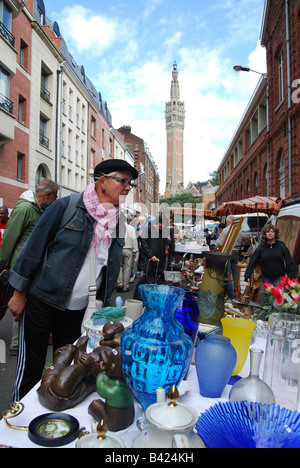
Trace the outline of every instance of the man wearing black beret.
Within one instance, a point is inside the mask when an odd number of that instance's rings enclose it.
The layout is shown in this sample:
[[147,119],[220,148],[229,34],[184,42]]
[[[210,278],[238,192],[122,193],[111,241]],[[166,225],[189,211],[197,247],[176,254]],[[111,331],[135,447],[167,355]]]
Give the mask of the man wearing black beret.
[[15,291],[8,305],[16,320],[20,322],[20,334],[19,355],[13,400],[19,401],[41,378],[46,358],[49,334],[53,335],[53,351],[65,345],[73,343],[80,337],[82,324],[89,304],[89,286],[95,285],[98,299],[104,307],[109,306],[112,293],[116,284],[119,272],[125,232],[125,223],[120,223],[119,212],[119,204],[128,194],[138,176],[137,170],[124,160],[115,159],[104,161],[97,165],[94,172],[95,182],[87,186],[83,193],[59,199],[50,206],[39,220],[10,273],[9,280]]

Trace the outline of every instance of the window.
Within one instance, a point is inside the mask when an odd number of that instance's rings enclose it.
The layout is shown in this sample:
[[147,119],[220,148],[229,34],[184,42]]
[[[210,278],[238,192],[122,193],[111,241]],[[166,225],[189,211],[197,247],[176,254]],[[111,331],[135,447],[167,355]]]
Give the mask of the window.
[[283,53],[281,52],[278,57],[278,85],[279,99],[279,103],[281,103],[284,99],[283,80]]
[[253,117],[251,123],[251,143],[252,143],[257,139],[258,135],[258,112],[256,112]]
[[8,98],[9,96],[9,91],[10,79],[9,75],[4,69],[0,67],[0,91],[1,95]]
[[39,165],[39,166],[36,173],[35,181],[35,185],[37,185],[43,180],[47,178],[47,174],[45,168],[44,169],[43,165]]
[[21,124],[25,125],[26,113],[26,101],[20,94],[19,98],[18,115],[18,120]]
[[42,67],[41,78],[41,89],[40,93],[42,98],[48,102],[50,102],[50,93],[48,90],[49,85],[48,82],[48,74]]
[[12,12],[10,8],[8,7],[6,3],[0,0],[0,33],[5,40],[10,43],[10,45],[14,47],[15,43],[15,38],[12,34],[11,32],[12,26]]
[[18,153],[17,156],[17,180],[20,181],[24,181],[25,179],[24,168],[25,170],[25,155],[21,153]]
[[12,12],[11,10],[5,2],[1,1],[0,2],[0,20],[6,29],[11,32],[12,26]]
[[26,43],[22,40],[21,39],[20,48],[20,66],[21,66],[27,70],[28,68],[28,47]]
[[254,178],[255,194],[258,195],[259,193],[259,187],[258,174],[256,173]]
[[94,139],[96,136],[96,121],[93,117],[91,123],[91,135]]
[[280,197],[284,199],[285,197],[285,159],[284,154],[283,152],[280,159],[279,170],[278,168],[279,176],[280,195]]
[[9,98],[10,86],[10,77],[8,73],[3,69],[2,69],[0,65],[0,108],[11,114],[13,114],[13,105],[12,100],[11,102]]
[[40,136],[39,140],[40,144],[41,145],[46,148],[49,149],[49,140],[46,135],[47,135],[47,120],[42,116],[40,116]]

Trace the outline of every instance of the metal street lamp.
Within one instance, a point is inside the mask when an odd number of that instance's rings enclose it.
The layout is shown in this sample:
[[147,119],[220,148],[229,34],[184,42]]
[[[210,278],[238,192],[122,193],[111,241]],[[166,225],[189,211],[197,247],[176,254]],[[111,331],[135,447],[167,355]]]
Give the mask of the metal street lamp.
[[[259,72],[248,67],[245,67],[241,65],[236,65],[232,68],[237,72],[252,72],[258,74],[263,77],[265,78],[267,86],[267,131],[268,133],[270,129],[269,108],[269,103],[270,87],[268,74],[266,73]],[[269,196],[269,143],[268,141],[267,148],[267,196]]]

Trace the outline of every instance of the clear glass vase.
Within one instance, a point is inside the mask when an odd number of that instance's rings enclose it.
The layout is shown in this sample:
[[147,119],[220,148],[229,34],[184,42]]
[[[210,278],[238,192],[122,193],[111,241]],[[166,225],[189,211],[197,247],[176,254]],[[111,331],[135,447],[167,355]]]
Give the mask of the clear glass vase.
[[238,401],[237,402],[247,401],[251,403],[258,403],[271,405],[271,404],[275,403],[274,395],[271,389],[264,381],[260,379],[259,374],[263,352],[261,349],[250,349],[250,373],[248,377],[237,381],[233,386],[230,392],[229,397],[230,402]]
[[268,325],[263,378],[266,383],[271,387],[275,396],[276,404],[294,411],[300,411],[300,316],[296,314],[284,313],[273,313],[269,318]]
[[135,398],[141,405],[144,410],[150,405],[156,403],[156,389],[160,387],[165,388],[166,394],[173,385],[178,385],[186,374],[192,357],[193,343],[190,337],[184,333],[183,327],[175,317],[175,309],[185,295],[184,289],[163,285],[148,284],[139,286],[145,307],[144,314],[133,323],[132,327],[124,331],[121,338],[122,366],[125,379]]

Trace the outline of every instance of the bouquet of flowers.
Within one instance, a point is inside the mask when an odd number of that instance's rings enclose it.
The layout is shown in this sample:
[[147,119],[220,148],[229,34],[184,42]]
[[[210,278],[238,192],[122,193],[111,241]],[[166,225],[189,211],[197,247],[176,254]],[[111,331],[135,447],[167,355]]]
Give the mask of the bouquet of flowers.
[[271,284],[267,282],[263,283],[267,296],[266,305],[262,308],[268,311],[269,314],[272,310],[276,310],[278,312],[284,312],[291,313],[300,314],[300,283],[298,279],[292,279],[285,277],[281,277],[280,280],[281,280],[277,287],[275,287]]

